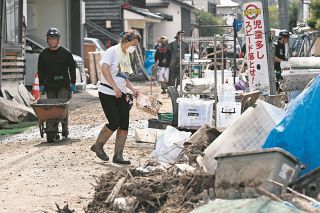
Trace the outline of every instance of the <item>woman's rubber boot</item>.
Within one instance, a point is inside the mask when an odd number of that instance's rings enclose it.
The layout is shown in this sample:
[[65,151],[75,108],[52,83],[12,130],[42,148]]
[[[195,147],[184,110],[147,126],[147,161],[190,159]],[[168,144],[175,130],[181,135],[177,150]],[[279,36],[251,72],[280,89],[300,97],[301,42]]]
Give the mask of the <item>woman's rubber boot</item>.
[[108,140],[111,136],[113,133],[113,131],[112,131],[105,126],[104,126],[99,135],[97,139],[95,144],[91,146],[91,150],[96,153],[97,157],[101,159],[101,160],[108,161],[109,159],[109,158],[105,152],[103,148],[103,147]]
[[119,130],[118,128],[117,132],[115,146],[115,152],[113,158],[113,163],[122,164],[128,165],[131,164],[130,160],[124,160],[123,157],[123,153],[124,147],[127,137],[128,131],[124,130]]

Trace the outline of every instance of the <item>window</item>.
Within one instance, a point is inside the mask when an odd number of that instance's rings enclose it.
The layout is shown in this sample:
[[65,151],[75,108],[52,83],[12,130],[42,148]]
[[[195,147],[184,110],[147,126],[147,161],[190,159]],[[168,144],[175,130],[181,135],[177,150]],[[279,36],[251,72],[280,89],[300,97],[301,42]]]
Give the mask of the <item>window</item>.
[[216,14],[217,16],[216,4],[208,2],[208,12],[215,16]]
[[22,0],[6,0],[6,13],[5,17],[6,31],[6,43],[13,44],[21,43],[21,26],[22,6]]

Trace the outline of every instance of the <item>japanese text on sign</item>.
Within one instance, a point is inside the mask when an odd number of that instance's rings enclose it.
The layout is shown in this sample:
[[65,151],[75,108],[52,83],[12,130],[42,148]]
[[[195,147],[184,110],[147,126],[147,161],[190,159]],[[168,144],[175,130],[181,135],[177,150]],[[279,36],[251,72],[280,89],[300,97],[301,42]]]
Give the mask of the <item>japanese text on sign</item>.
[[248,67],[250,75],[249,78],[249,85],[251,91],[258,89],[269,93],[269,83],[268,64],[266,43],[264,31],[264,19],[262,7],[262,2],[258,1],[253,2],[243,3],[243,10],[245,31],[246,41],[246,51],[248,62]]

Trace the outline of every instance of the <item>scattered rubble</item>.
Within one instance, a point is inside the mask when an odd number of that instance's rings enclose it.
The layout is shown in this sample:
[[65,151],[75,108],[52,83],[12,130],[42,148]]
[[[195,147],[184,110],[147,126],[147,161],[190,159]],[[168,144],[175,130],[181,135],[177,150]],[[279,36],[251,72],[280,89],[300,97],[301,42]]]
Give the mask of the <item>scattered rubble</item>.
[[110,199],[110,195],[114,190],[119,180],[123,181],[120,186],[118,183],[118,193],[114,194],[114,197],[131,199],[131,211],[126,212],[190,212],[194,207],[202,198],[202,193],[204,189],[208,190],[214,186],[214,178],[212,175],[208,175],[200,171],[196,171],[193,173],[178,173],[176,168],[172,167],[165,172],[162,170],[156,170],[150,173],[144,173],[136,169],[118,172],[112,172],[102,175],[96,186],[93,201],[89,203],[86,212],[88,213],[111,212],[117,212],[116,209],[120,207],[112,201],[115,199]]

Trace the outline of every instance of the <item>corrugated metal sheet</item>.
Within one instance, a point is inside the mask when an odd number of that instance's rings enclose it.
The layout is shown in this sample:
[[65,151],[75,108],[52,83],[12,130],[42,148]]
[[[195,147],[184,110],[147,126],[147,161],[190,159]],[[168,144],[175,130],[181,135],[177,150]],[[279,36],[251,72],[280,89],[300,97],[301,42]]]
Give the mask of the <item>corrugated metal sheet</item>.
[[[146,0],[86,0],[85,3],[86,19],[90,20],[101,27],[107,30],[115,36],[118,37],[123,30],[123,23],[121,5],[127,3],[132,6],[143,8],[147,7],[146,6]],[[100,39],[105,45],[109,38],[104,34],[90,26],[86,26],[88,37],[92,37]],[[106,28],[106,21],[111,21],[111,28]]]
[[191,16],[190,10],[189,10],[182,8],[181,9],[181,26],[182,30],[186,31],[185,32],[186,37],[187,36],[191,36],[192,33]]
[[[123,0],[114,0],[110,1],[102,0],[88,0],[85,2],[86,18],[92,21],[96,24],[103,28],[104,28],[116,36],[119,36],[123,29],[123,23],[121,11],[121,5],[126,2]],[[87,29],[88,37],[92,37],[100,39],[105,45],[109,38],[97,30],[91,27],[87,26],[86,29]],[[111,21],[111,28],[106,29],[106,21]]]

